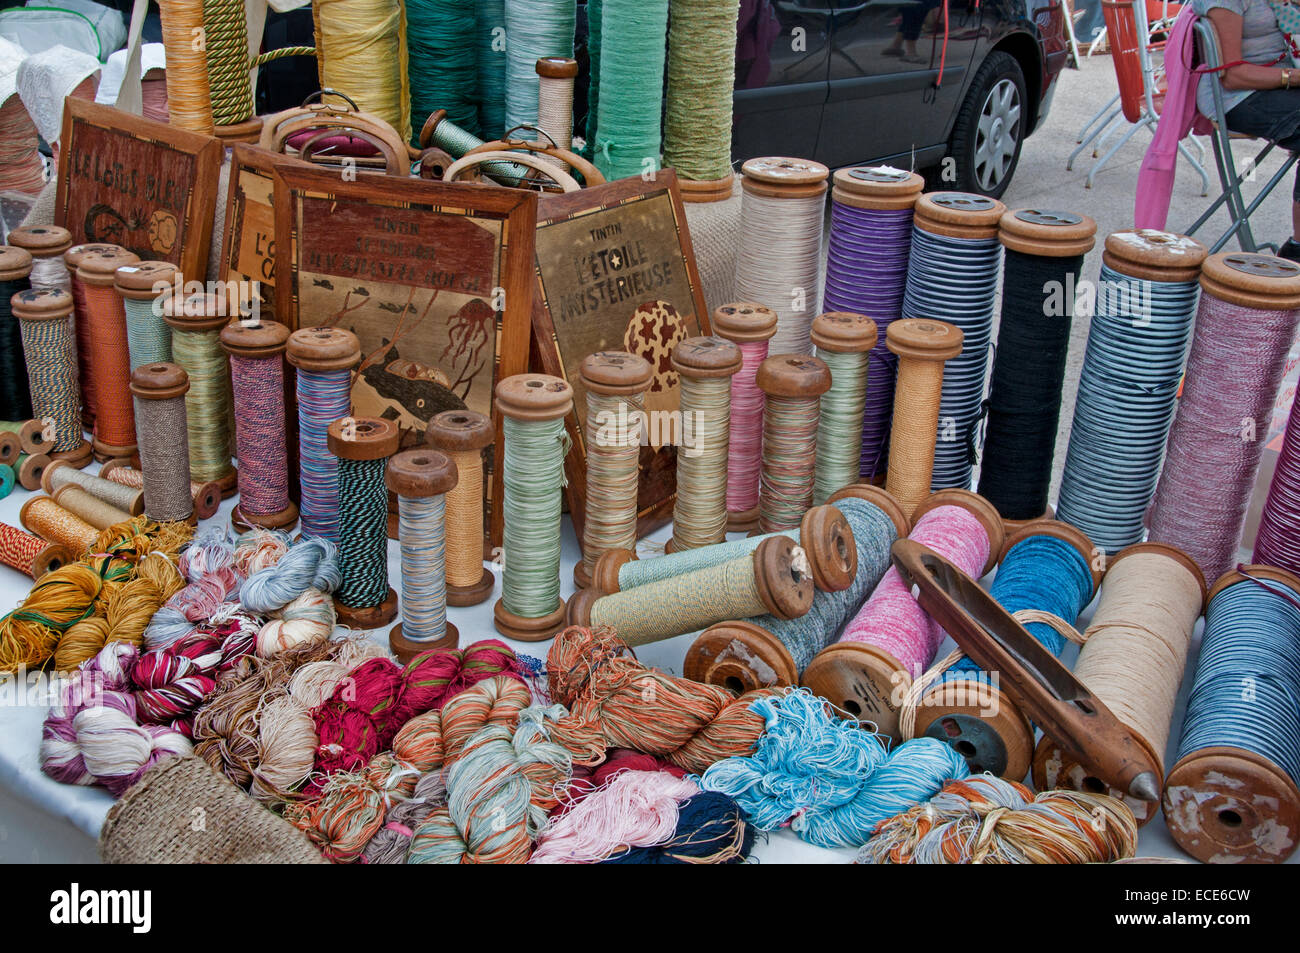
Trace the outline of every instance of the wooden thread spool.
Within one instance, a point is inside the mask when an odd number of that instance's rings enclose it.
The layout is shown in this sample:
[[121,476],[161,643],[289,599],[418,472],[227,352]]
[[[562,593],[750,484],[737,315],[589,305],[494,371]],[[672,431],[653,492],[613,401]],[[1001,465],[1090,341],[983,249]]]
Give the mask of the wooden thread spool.
[[207,60],[204,44],[195,44],[195,37],[204,36],[203,0],[159,0],[160,18],[167,65],[168,108],[171,124],[205,135],[214,134]]
[[[1190,751],[1176,762],[1165,781],[1162,808],[1167,828],[1177,845],[1197,860],[1207,863],[1278,863],[1292,854],[1300,837],[1300,787],[1281,765],[1253,750],[1237,746],[1213,746]],[[1291,600],[1300,600],[1300,577],[1281,569],[1259,565],[1245,565],[1220,577],[1210,589],[1207,599],[1207,629],[1214,600],[1231,587],[1259,585],[1248,577],[1285,586]],[[1203,631],[1199,668],[1205,653],[1205,635]],[[1241,688],[1243,692],[1252,686],[1243,678]]]
[[768,355],[768,343],[777,329],[777,313],[762,305],[751,302],[732,302],[715,308],[712,324],[715,335],[730,341],[739,347],[742,357],[742,367],[731,377],[730,422],[727,469],[727,532],[749,532],[758,526],[758,500],[762,447],[762,423],[765,398],[756,381],[757,370]]
[[665,548],[668,553],[723,542],[727,531],[726,505],[730,378],[741,368],[742,358],[739,347],[727,340],[714,337],[694,337],[681,341],[673,350],[672,367],[679,375],[682,446],[677,454],[677,495],[675,503],[673,537]]
[[47,453],[53,449],[55,445],[53,435],[47,435],[45,425],[41,420],[32,418],[24,421],[0,421],[0,432],[13,434],[18,440],[20,453]]
[[243,530],[258,527],[281,529],[292,526],[298,519],[298,508],[289,498],[289,481],[284,396],[284,355],[290,334],[286,326],[273,322],[257,324],[229,324],[220,332],[220,344],[229,356],[235,413],[237,453],[241,464],[238,471],[239,503],[232,514],[232,522]]
[[862,439],[862,422],[868,384],[868,353],[877,343],[876,323],[864,315],[847,312],[829,312],[814,319],[811,336],[817,355],[827,366],[831,376],[831,387],[821,396],[817,443],[813,503],[823,503],[841,488],[858,482]]
[[75,483],[98,498],[136,516],[144,513],[144,489],[134,489],[81,471],[70,466],[63,461],[50,461],[39,475],[38,486],[51,496],[59,488],[69,483]]
[[[1030,770],[1034,751],[1034,730],[1029,720],[999,686],[971,678],[957,678],[944,681],[942,674],[938,681],[926,690],[917,705],[913,737],[933,737],[946,742],[966,758],[974,771],[986,770],[1008,779],[1019,780]],[[1104,575],[1094,545],[1086,535],[1070,524],[1044,520],[1029,523],[994,551],[999,563],[1014,545],[1031,536],[1052,536],[1074,548],[1091,569],[1093,594]],[[997,514],[996,508],[984,501],[990,513]],[[1077,619],[1063,619],[1072,627]]]
[[20,509],[20,521],[24,528],[50,542],[61,544],[80,556],[94,548],[100,531],[90,524],[56,504],[52,497],[36,496],[28,499]]
[[[144,486],[144,474],[136,465],[140,461],[127,458],[120,458],[109,461],[101,466],[99,476],[105,479],[136,490],[142,490]],[[191,481],[189,487],[195,515],[200,520],[209,518],[217,512],[221,502],[220,486],[214,482],[203,484]]]
[[140,261],[138,256],[118,246],[100,246],[99,249],[83,250],[78,259],[77,277],[83,288],[86,303],[87,335],[87,371],[92,380],[96,400],[93,446],[94,456],[101,461],[135,453],[137,448],[131,395],[129,389],[130,361],[123,301],[113,290],[117,268]]
[[[536,68],[538,79],[538,127],[552,139],[557,147],[564,150],[571,150],[572,141],[574,81],[578,73],[578,64],[573,58],[550,56],[537,59]],[[560,160],[547,158],[567,168],[567,164]]]
[[[586,503],[583,527],[582,558],[574,568],[574,583],[579,589],[590,585],[592,571],[599,556],[612,549],[633,550],[637,539],[639,464],[644,413],[643,396],[652,378],[652,368],[646,360],[627,352],[603,351],[587,356],[580,366],[580,377],[586,392]],[[679,501],[681,483],[679,455]]]
[[84,520],[97,529],[102,530],[121,522],[131,519],[130,514],[98,499],[76,484],[66,484],[55,491],[51,498],[61,507]]
[[765,394],[762,474],[760,480],[759,531],[766,533],[792,528],[811,504],[813,499],[820,398],[831,386],[830,370],[819,357],[784,354],[767,358],[759,368],[755,381]]
[[856,571],[856,553],[852,531],[842,514],[832,506],[815,506],[805,513],[799,529],[776,534],[749,537],[679,552],[648,560],[638,560],[630,549],[611,549],[600,557],[592,573],[591,586],[602,594],[626,591],[671,577],[691,573],[753,552],[763,541],[776,535],[787,536],[804,548],[816,589],[823,592],[842,591],[850,585]]
[[929,496],[939,415],[944,362],[961,353],[963,335],[960,329],[945,322],[927,319],[903,319],[890,324],[886,334],[886,345],[899,359],[894,412],[891,429],[887,489],[913,521],[915,508]]
[[445,584],[445,494],[457,484],[456,465],[444,454],[428,447],[401,452],[388,461],[385,477],[386,487],[398,497],[402,578],[401,619],[389,633],[390,648],[400,661],[407,662],[421,652],[436,648],[456,648],[459,642],[459,631],[446,617]]
[[68,229],[54,225],[20,226],[11,230],[6,240],[9,245],[23,249],[32,256],[31,282],[34,289],[71,291],[71,277],[63,257],[72,245],[72,235]]
[[735,294],[740,299],[764,302],[778,313],[778,329],[770,346],[774,354],[811,354],[810,326],[819,309],[821,241],[829,168],[814,161],[783,157],[763,157],[747,160],[742,167],[741,241],[737,256]]
[[[1076,676],[1126,725],[1164,776],[1164,756],[1173,709],[1193,632],[1204,605],[1206,587],[1198,567],[1188,555],[1168,544],[1147,542],[1128,547],[1110,561],[1100,599],[1074,667]],[[1142,800],[1104,783],[1057,742],[1044,735],[1035,749],[1032,768],[1034,785],[1037,790],[1066,789],[1111,796],[1127,803],[1140,827],[1158,814],[1160,803]],[[1195,606],[1170,606],[1187,611],[1173,632],[1154,632],[1128,621],[1116,612],[1118,598],[1132,598],[1124,591],[1140,572],[1159,572],[1149,580],[1167,583],[1154,589],[1162,605],[1173,588],[1169,581],[1175,576],[1183,576],[1189,587],[1200,593]],[[1168,708],[1156,720],[1162,724],[1141,725],[1123,715],[1132,708],[1130,700],[1140,694],[1168,699]],[[1172,665],[1163,672],[1139,665],[1134,650],[1137,642],[1169,646]],[[1109,669],[1104,686],[1089,678],[1090,672]],[[1126,685],[1117,683],[1113,674],[1122,670]],[[1155,687],[1152,682],[1163,677],[1166,683]],[[1140,658],[1150,661],[1149,651]]]
[[128,348],[131,370],[148,363],[172,362],[171,329],[162,316],[160,301],[171,295],[178,271],[175,265],[164,261],[145,261],[120,267],[115,273],[114,284],[117,294],[122,297],[126,320]]
[[340,497],[338,554],[344,580],[334,596],[339,622],[354,628],[371,629],[386,625],[397,615],[397,597],[387,580],[387,490],[384,483],[385,462],[399,449],[400,433],[396,423],[381,418],[355,417],[335,421],[328,427],[328,448],[338,458]]
[[26,490],[35,490],[40,488],[43,475],[46,469],[52,462],[46,454],[21,454],[13,466],[17,480]]
[[[559,594],[561,495],[559,481],[567,442],[562,420],[572,409],[572,389],[564,380],[540,373],[510,376],[496,386],[497,407],[503,415],[504,452],[503,543],[504,562],[501,598],[494,605],[495,628],[506,637],[524,641],[538,641],[552,637],[565,623],[565,601]],[[554,608],[537,610],[538,603],[550,601],[554,591]],[[539,472],[525,472],[531,466]]]
[[[691,680],[725,687],[740,694],[757,689],[798,684],[808,662],[797,660],[789,645],[783,640],[778,625],[765,616],[744,620],[730,620],[717,623],[701,633],[688,651],[683,663],[683,674]],[[853,614],[861,600],[869,594],[888,566],[887,549],[877,570],[867,570],[863,562],[866,540],[859,540],[850,528],[846,541],[853,548],[854,564],[850,588],[836,591],[843,598],[834,600],[842,609],[834,618],[821,617],[823,622],[830,622],[819,647],[823,648],[838,635],[840,625]],[[883,488],[857,483],[832,495],[832,503],[809,511],[810,515],[830,508],[844,521],[844,515],[832,505],[850,497],[874,506],[893,524],[895,538],[906,538],[910,526],[900,507]],[[828,590],[819,585],[811,612],[816,612],[818,602],[827,598]],[[801,535],[801,541],[809,538],[806,526]],[[805,546],[810,555],[814,548]]]
[[713,567],[611,595],[601,595],[594,587],[580,591],[569,602],[567,624],[586,627],[611,626],[629,646],[641,645],[696,631],[725,619],[747,618],[768,613],[787,620],[805,614],[812,605],[814,584],[805,552],[787,536],[777,535],[764,540],[753,553]]
[[199,482],[216,481],[221,487],[223,498],[235,495],[238,479],[237,471],[231,460],[232,399],[229,360],[220,343],[220,333],[229,320],[226,301],[218,295],[203,294],[184,297],[170,297],[163,304],[163,318],[173,330],[172,343],[173,360],[186,371],[191,385],[186,400],[191,475]]
[[141,470],[144,480],[145,515],[160,522],[196,521],[191,490],[185,397],[191,387],[185,370],[174,363],[158,362],[137,367],[132,373],[131,390],[135,398],[135,408],[140,446]]
[[0,431],[0,464],[11,465],[16,462],[18,458],[24,451],[19,436],[15,433]]
[[68,548],[60,544],[47,542],[39,537],[7,524],[0,523],[0,562],[37,580],[46,573],[73,561],[76,557]]
[[447,541],[446,564],[446,598],[449,605],[460,607],[480,604],[490,596],[496,581],[483,562],[487,542],[484,527],[484,481],[483,452],[495,441],[495,431],[488,417],[475,411],[451,410],[434,415],[426,430],[426,443],[448,455],[455,466],[458,476],[457,484],[446,492],[446,527]]
[[80,405],[78,401],[72,327],[69,319],[73,312],[73,301],[68,291],[32,291],[16,294],[11,303],[13,314],[19,321],[23,337],[33,414],[53,431],[54,441],[48,456],[79,468],[86,466],[92,460],[92,450],[82,433]]
[[77,356],[77,374],[81,389],[82,419],[84,428],[92,431],[98,404],[95,378],[90,366],[94,348],[91,338],[91,320],[87,310],[86,287],[79,275],[79,267],[82,260],[89,256],[111,251],[119,246],[102,243],[83,243],[69,248],[64,254],[64,262],[70,276],[70,282],[74,303],[74,316]]
[[351,371],[361,360],[361,345],[355,334],[339,328],[314,327],[301,329],[290,335],[286,348],[286,360],[296,368],[298,402],[300,509],[301,531],[304,536],[319,536],[333,540],[337,538],[339,501],[337,478],[337,459],[327,448],[327,428],[330,423],[349,414],[351,407]]
[[12,312],[5,313],[11,302],[35,291],[29,280],[33,261],[29,252],[17,247],[0,245],[0,303],[4,304],[0,312],[0,359],[5,365],[0,372],[0,416],[11,417],[26,417],[33,413],[29,387],[29,375],[25,360],[25,349],[20,328],[20,323]]
[[[816,695],[823,697],[855,718],[873,722],[881,733],[899,740],[899,712],[904,694],[912,681],[912,671],[889,651],[870,642],[843,639],[867,606],[869,599],[850,616],[838,635],[839,640],[823,649],[803,672],[800,681]],[[957,506],[968,511],[984,529],[989,541],[989,553],[981,575],[986,575],[995,565],[1003,541],[1001,520],[992,506],[975,494],[964,490],[950,489],[933,494],[916,507],[912,516],[907,519],[909,539],[918,536],[918,525],[926,514],[940,506]]]

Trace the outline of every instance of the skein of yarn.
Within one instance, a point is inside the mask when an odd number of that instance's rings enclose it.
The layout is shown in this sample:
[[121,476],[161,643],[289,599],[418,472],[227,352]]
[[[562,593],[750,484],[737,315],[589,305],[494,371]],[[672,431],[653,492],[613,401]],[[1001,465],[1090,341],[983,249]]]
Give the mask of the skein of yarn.
[[982,775],[947,783],[940,793],[927,802],[883,822],[872,839],[858,854],[858,863],[929,864],[1059,864],[1108,863],[1134,857],[1138,830],[1130,810],[1121,802],[1101,794],[1047,791],[1035,795],[1020,783]]
[[[1179,546],[1198,563],[1206,580],[1216,580],[1233,566],[1265,442],[1257,432],[1266,431],[1300,317],[1300,265],[1269,255],[1219,253],[1204,260],[1199,282],[1202,290],[1182,392],[1178,402],[1165,459],[1148,519],[1149,538]],[[1262,531],[1267,541],[1272,526]]]
[[1075,303],[1075,290],[1085,254],[1095,243],[1096,222],[1074,213],[1030,209],[1005,212],[999,224],[999,240],[1005,250],[1001,313],[990,381],[979,490],[1008,521],[1022,521],[1051,515],[1048,500],[1068,350]]
[[[266,614],[282,608],[310,589],[332,594],[342,583],[337,547],[327,539],[303,537],[271,564],[252,569],[239,587],[239,599],[242,605],[251,611]],[[241,544],[246,540],[258,545],[268,537],[255,531],[241,538]],[[241,559],[238,547],[234,556],[236,563]]]
[[[1205,586],[1195,563],[1184,553],[1166,544],[1149,542],[1128,547],[1110,562],[1101,591],[1101,598],[1084,636],[1085,640],[1074,667],[1075,676],[1143,743],[1162,775],[1171,722],[1192,635],[1206,596]],[[1126,792],[1104,785],[1061,746],[1044,736],[1035,749],[1032,780],[1039,790],[1061,788],[1096,793],[1100,790],[1126,803],[1141,827],[1158,813],[1158,803],[1132,797]]]
[[[849,584],[832,589],[819,586],[808,614],[788,621],[769,615],[717,623],[701,634],[689,649],[683,663],[683,673],[694,680],[722,686],[738,693],[762,688],[794,685],[818,652],[839,635],[840,630],[889,569],[891,545],[911,529],[898,504],[882,488],[855,484],[832,495],[830,506],[851,527],[848,533],[838,534],[834,543],[851,547],[856,558]],[[810,538],[806,526],[800,539]]]
[[741,243],[737,258],[734,294],[739,300],[760,302],[778,313],[778,328],[768,347],[771,354],[812,354],[810,331],[812,319],[821,311],[819,299],[822,225],[828,168],[814,161],[780,157],[751,158],[742,167]]
[[737,345],[741,352],[742,366],[731,376],[727,471],[727,532],[748,532],[758,526],[758,498],[762,459],[762,428],[765,397],[756,380],[758,369],[768,356],[769,340],[776,333],[777,315],[770,309],[752,302],[736,302],[722,305],[715,309],[712,323],[715,334]]

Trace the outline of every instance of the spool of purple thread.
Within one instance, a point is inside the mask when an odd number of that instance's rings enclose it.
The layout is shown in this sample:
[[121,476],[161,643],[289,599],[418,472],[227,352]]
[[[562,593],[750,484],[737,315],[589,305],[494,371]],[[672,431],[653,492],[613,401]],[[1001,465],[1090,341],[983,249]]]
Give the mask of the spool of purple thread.
[[879,341],[869,354],[866,400],[859,474],[867,479],[885,475],[898,359],[885,346],[886,327],[901,315],[910,248],[914,203],[925,185],[920,175],[884,166],[843,168],[833,174],[831,225],[823,302],[824,310],[858,312],[874,319]]

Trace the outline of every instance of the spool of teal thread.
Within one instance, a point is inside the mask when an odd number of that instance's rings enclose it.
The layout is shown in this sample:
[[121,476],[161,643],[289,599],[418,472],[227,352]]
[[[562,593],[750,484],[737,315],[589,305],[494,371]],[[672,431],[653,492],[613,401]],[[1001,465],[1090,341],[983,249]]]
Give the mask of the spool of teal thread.
[[480,134],[489,141],[500,138],[505,130],[506,44],[504,0],[477,0],[475,28],[475,46],[478,86],[478,125]]
[[660,151],[668,4],[668,0],[603,0],[601,32],[600,83],[597,130],[592,162],[609,181],[657,171],[663,165]]
[[[536,126],[538,118],[538,79],[535,68],[538,59],[552,56],[573,57],[576,16],[576,0],[505,0],[504,9],[507,42],[506,57],[505,123],[507,130],[522,125]],[[658,42],[663,43],[662,31]]]
[[115,290],[123,299],[125,314],[129,356],[131,369],[150,363],[172,362],[172,329],[162,317],[161,301],[170,295],[175,285],[177,269],[173,264],[162,261],[147,261],[121,266],[114,275]]
[[445,109],[449,119],[476,136],[480,129],[478,102],[478,47],[466,39],[477,34],[476,0],[405,0],[408,68],[411,97],[411,128],[417,131],[436,109]]

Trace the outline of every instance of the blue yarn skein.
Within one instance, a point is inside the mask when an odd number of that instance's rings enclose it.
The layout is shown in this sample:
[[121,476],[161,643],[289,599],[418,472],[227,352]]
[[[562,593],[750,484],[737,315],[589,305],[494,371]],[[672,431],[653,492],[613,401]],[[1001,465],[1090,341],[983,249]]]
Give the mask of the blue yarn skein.
[[[1050,613],[1073,625],[1093,597],[1093,578],[1087,561],[1077,548],[1065,541],[1049,535],[1035,535],[1023,539],[1011,548],[1002,562],[990,588],[990,595],[1009,613],[1032,609]],[[1048,624],[1040,622],[1028,622],[1025,627],[1037,641],[1059,658],[1068,641]],[[987,683],[988,677],[970,657],[964,656],[945,672],[942,681],[973,680]]]
[[752,756],[728,758],[709,767],[697,781],[702,789],[727,794],[739,804],[746,817],[759,829],[772,830],[789,822],[800,838],[822,847],[858,846],[868,841],[878,823],[934,796],[948,780],[966,778],[970,771],[964,759],[943,742],[927,738],[912,740],[889,751],[886,738],[830,715],[825,702],[804,689],[794,689],[781,697],[756,700],[750,708],[765,719],[765,730]]
[[311,588],[327,593],[332,592],[342,583],[335,544],[323,538],[305,538],[294,545],[276,564],[253,573],[241,585],[239,595],[241,604],[250,611],[264,613],[278,610]]
[[747,822],[735,801],[717,792],[701,792],[680,803],[678,823],[672,838],[664,843],[646,847],[631,848],[599,862],[607,864],[686,864],[690,863],[731,864],[743,863],[752,850],[755,838],[754,827]]

